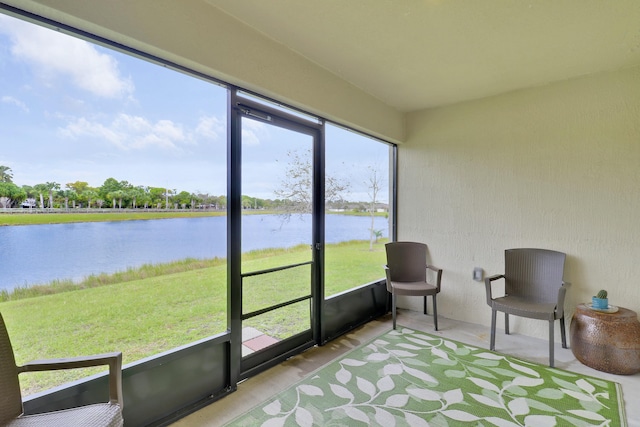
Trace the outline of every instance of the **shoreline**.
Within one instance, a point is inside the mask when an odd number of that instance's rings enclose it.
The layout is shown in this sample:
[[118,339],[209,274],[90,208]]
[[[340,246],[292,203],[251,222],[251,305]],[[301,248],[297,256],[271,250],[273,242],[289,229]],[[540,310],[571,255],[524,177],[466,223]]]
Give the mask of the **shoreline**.
[[169,219],[176,218],[192,218],[218,216],[226,216],[226,211],[182,211],[160,210],[127,210],[97,209],[87,210],[85,209],[72,211],[70,210],[59,210],[40,209],[29,212],[17,211],[0,210],[0,227],[5,226],[56,224],[87,222],[105,222],[139,220]]
[[[149,209],[145,210],[123,209],[116,210],[110,209],[78,209],[74,210],[56,209],[51,210],[46,209],[34,209],[27,212],[23,210],[16,210],[0,209],[0,227],[30,225],[57,224],[88,222],[103,222],[184,218],[193,218],[223,216],[227,215],[226,210],[210,210],[204,211]],[[284,213],[280,211],[268,210],[260,210],[244,209],[242,215],[270,215]],[[370,216],[369,212],[358,212],[326,211],[327,215],[366,216]],[[375,212],[374,217],[385,217],[387,212]]]

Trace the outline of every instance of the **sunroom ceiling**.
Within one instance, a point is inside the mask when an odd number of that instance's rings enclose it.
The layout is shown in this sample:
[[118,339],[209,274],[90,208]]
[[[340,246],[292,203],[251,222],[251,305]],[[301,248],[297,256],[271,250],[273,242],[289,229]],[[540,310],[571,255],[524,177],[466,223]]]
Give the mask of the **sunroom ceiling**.
[[294,0],[203,0],[207,3],[336,75],[399,111],[406,112],[490,96],[519,89],[640,64],[640,1],[636,0],[395,0],[328,0],[316,1]]

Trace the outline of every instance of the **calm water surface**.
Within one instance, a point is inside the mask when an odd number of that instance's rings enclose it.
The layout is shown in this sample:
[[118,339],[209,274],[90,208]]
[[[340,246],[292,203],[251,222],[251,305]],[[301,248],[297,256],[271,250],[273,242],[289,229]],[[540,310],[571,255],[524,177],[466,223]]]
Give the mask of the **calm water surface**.
[[[9,289],[20,286],[49,282],[54,279],[66,279],[79,280],[91,274],[109,273],[148,263],[160,263],[189,258],[201,258],[226,257],[226,217],[207,217],[154,220],[18,226],[0,227],[0,289]],[[311,244],[311,216],[293,216],[285,223],[278,215],[244,215],[242,251],[275,247],[288,247],[304,243]],[[336,243],[341,241],[369,239],[370,218],[344,215],[327,215],[326,220],[326,243]],[[383,231],[383,236],[388,237],[388,220],[376,216],[374,228]]]

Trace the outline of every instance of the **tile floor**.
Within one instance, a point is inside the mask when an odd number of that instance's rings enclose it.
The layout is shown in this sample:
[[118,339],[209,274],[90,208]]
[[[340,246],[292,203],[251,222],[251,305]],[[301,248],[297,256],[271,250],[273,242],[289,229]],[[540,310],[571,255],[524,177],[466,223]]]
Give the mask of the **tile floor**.
[[[239,384],[236,392],[174,423],[171,427],[212,427],[222,425],[275,394],[287,388],[318,368],[348,351],[391,329],[390,315],[369,323],[348,334],[321,347],[311,349]],[[433,331],[432,318],[413,311],[398,310],[398,324],[414,329],[419,330],[480,347],[488,348],[489,340],[489,328],[482,326],[439,317],[439,331]],[[640,374],[625,376],[604,373],[585,366],[575,359],[570,349],[563,349],[558,342],[555,349],[555,363],[556,367],[617,382],[622,385],[629,427],[640,427]],[[534,362],[548,364],[548,345],[547,341],[516,334],[506,336],[499,330],[496,341],[496,349],[501,352]],[[259,331],[246,331],[245,340],[259,338]]]

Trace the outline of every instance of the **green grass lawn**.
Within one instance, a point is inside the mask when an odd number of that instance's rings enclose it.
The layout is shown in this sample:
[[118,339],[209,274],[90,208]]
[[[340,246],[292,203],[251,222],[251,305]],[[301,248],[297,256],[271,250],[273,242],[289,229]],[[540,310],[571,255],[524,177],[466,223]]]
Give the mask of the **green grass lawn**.
[[[148,266],[113,275],[90,276],[84,284],[55,284],[24,295],[6,296],[6,300],[0,303],[0,310],[7,324],[18,364],[37,359],[86,355],[112,351],[122,351],[125,364],[222,332],[226,330],[226,261],[218,259],[207,261],[189,260],[168,265]],[[326,296],[331,295],[385,276],[382,267],[385,262],[384,245],[378,242],[370,252],[368,242],[356,241],[326,246]],[[248,280],[243,291],[245,313],[277,302],[309,293],[309,265]],[[281,338],[308,327],[308,304],[302,303],[286,310],[246,321],[245,326],[258,327]],[[307,244],[294,248],[256,251],[243,255],[243,272],[252,271],[309,260],[310,252]],[[95,371],[83,370],[49,373],[29,373],[21,375],[21,384],[26,395],[103,370],[97,367]]]

